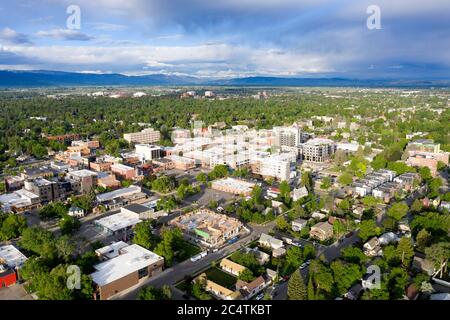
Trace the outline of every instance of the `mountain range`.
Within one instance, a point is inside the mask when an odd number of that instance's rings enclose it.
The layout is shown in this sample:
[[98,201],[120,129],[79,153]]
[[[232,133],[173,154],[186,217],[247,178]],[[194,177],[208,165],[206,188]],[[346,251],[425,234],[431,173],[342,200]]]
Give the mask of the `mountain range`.
[[83,73],[39,70],[33,71],[12,71],[4,70],[0,72],[0,87],[6,88],[25,87],[58,87],[81,86],[178,86],[199,85],[222,86],[255,86],[270,87],[283,86],[338,87],[387,87],[412,88],[450,87],[450,80],[415,80],[393,79],[360,79],[338,78],[302,78],[280,77],[269,77],[261,76],[225,79],[197,78],[195,77],[157,74],[137,76],[129,76],[115,73],[109,74]]

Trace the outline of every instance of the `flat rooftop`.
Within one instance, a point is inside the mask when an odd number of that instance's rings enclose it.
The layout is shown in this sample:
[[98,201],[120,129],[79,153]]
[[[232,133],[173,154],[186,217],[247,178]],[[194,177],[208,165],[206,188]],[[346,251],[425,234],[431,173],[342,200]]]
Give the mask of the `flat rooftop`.
[[254,187],[256,183],[253,183],[241,180],[228,177],[229,178],[226,178],[214,181],[211,183],[215,186],[218,186],[226,188],[231,188],[239,192],[244,193],[250,192]]
[[103,286],[126,276],[152,264],[163,260],[162,257],[138,245],[134,244],[120,249],[120,254],[116,257],[96,265],[94,267],[97,271],[91,274],[93,280],[98,286]]
[[110,167],[112,168],[116,168],[122,170],[134,170],[134,168],[123,164],[114,164]]
[[122,212],[115,214],[95,221],[95,223],[104,227],[114,232],[140,223],[141,221],[138,214],[129,212]]
[[150,210],[149,207],[139,204],[131,204],[129,205],[123,207],[123,208],[133,212],[137,214],[148,212]]
[[123,188],[109,192],[97,195],[96,197],[97,201],[102,202],[104,202],[115,199],[120,197],[127,196],[137,193],[141,192],[141,188],[138,186],[133,186],[135,185],[126,188]]
[[16,248],[12,245],[6,245],[0,247],[0,259],[5,260],[6,264],[11,268],[15,268],[16,266],[20,267],[24,264],[27,259],[28,258],[24,255]]
[[115,242],[110,245],[95,250],[96,254],[100,255],[105,256],[109,259],[116,258],[119,254],[121,249],[126,247],[130,245],[122,241],[117,241],[119,242]]
[[80,170],[70,171],[69,174],[74,176],[81,177],[96,176],[97,174],[96,172],[85,169]]

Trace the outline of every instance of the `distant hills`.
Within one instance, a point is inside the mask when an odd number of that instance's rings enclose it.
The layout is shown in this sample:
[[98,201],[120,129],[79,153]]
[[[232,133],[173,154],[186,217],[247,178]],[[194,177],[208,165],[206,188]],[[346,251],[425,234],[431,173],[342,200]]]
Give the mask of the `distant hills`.
[[103,74],[66,72],[38,70],[36,71],[0,71],[0,87],[57,87],[80,86],[175,86],[200,85],[223,86],[260,86],[265,87],[288,86],[333,87],[388,87],[411,88],[450,87],[450,80],[399,80],[388,79],[378,80],[335,78],[299,78],[277,77],[268,77],[260,76],[217,80],[185,76],[181,76],[158,74],[138,76],[128,76],[121,74]]

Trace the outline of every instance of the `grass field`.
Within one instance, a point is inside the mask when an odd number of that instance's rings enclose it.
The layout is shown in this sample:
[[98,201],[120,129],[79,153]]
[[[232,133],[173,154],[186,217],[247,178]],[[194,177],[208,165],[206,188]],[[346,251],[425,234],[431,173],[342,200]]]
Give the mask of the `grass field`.
[[233,289],[237,279],[233,276],[227,273],[216,267],[209,269],[205,272],[207,276],[208,280],[210,280],[224,287],[229,289]]
[[186,241],[183,241],[179,247],[177,251],[177,261],[181,262],[201,252],[201,250],[199,247],[192,244]]

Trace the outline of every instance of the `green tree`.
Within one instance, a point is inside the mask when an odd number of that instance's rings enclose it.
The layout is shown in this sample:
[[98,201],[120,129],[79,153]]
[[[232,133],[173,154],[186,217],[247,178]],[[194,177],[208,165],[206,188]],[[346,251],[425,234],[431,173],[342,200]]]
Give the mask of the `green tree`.
[[138,300],[162,300],[163,298],[162,290],[155,288],[151,286],[147,286],[140,290],[138,296]]
[[244,270],[239,273],[238,278],[239,279],[245,282],[250,282],[254,280],[255,278],[255,277],[250,269],[246,268]]
[[341,184],[345,186],[349,185],[353,183],[353,178],[351,174],[349,173],[343,173],[340,177],[339,175],[338,182]]
[[368,258],[359,247],[346,247],[341,250],[342,258],[346,261],[352,263],[354,263],[360,265],[364,265],[368,259]]
[[360,223],[359,229],[359,237],[364,241],[368,240],[369,238],[373,236],[377,236],[382,233],[380,228],[376,226],[376,224],[374,220],[365,220]]
[[277,228],[281,231],[285,231],[289,229],[289,224],[284,217],[285,216],[279,216],[276,218],[276,222]]
[[311,275],[309,278],[307,289],[307,296],[308,300],[315,300],[316,298],[314,285],[313,280]]
[[413,245],[411,239],[404,237],[402,238],[401,238],[397,245],[397,249],[402,265],[406,268],[410,265],[412,258],[414,255],[414,250]]
[[427,167],[422,167],[419,169],[419,173],[423,181],[428,181],[432,179],[431,170]]
[[3,215],[0,214],[0,240],[4,240],[2,241],[13,239],[19,237],[22,233],[27,227],[27,223],[26,218],[15,214]]
[[385,168],[387,165],[387,161],[385,157],[383,155],[379,154],[380,155],[375,156],[372,162],[371,163],[372,168],[375,170],[377,170]]
[[423,251],[430,243],[432,239],[431,234],[425,229],[421,229],[418,233],[416,237],[416,240],[418,248]]
[[303,171],[301,177],[301,182],[302,186],[306,187],[309,191],[311,191],[313,186],[313,183],[311,173],[308,171]]
[[208,178],[206,174],[202,172],[200,173],[196,176],[196,180],[201,183],[204,184],[206,184],[208,180]]
[[152,232],[151,221],[143,221],[135,226],[134,232],[133,243],[141,246],[145,248],[150,250],[154,247],[155,241],[155,237]]
[[307,298],[307,291],[305,283],[301,274],[299,270],[296,270],[292,275],[288,283],[288,289],[287,294],[288,300],[306,300]]
[[434,263],[436,269],[439,274],[440,278],[442,278],[443,274],[447,272],[448,262],[450,258],[450,244],[446,242],[439,242],[425,249],[426,257]]
[[338,260],[332,262],[330,267],[333,272],[334,279],[339,295],[343,295],[345,293],[351,288],[353,284],[360,280],[363,275],[361,268],[357,264],[353,264],[347,263],[345,264]]
[[294,246],[292,246],[286,250],[286,255],[285,262],[286,260],[286,265],[290,267],[290,269],[297,269],[303,261],[304,260],[303,255],[302,249],[298,247]]
[[327,176],[322,179],[322,182],[320,186],[321,189],[326,190],[330,188],[331,186],[331,182],[332,184],[331,178]]
[[406,202],[398,202],[400,203],[395,203],[387,210],[387,214],[390,218],[391,217],[397,221],[401,220],[402,218],[406,216],[407,213],[409,208]]
[[411,212],[416,213],[420,213],[422,210],[423,206],[421,201],[417,199],[416,198],[411,206]]
[[282,181],[280,184],[279,188],[280,192],[280,196],[283,201],[286,205],[289,205],[291,200],[290,193],[291,193],[291,189],[287,181]]
[[79,220],[75,217],[67,215],[69,214],[64,214],[60,220],[59,221],[59,226],[62,234],[64,235],[68,234],[72,234],[80,228],[81,224]]

